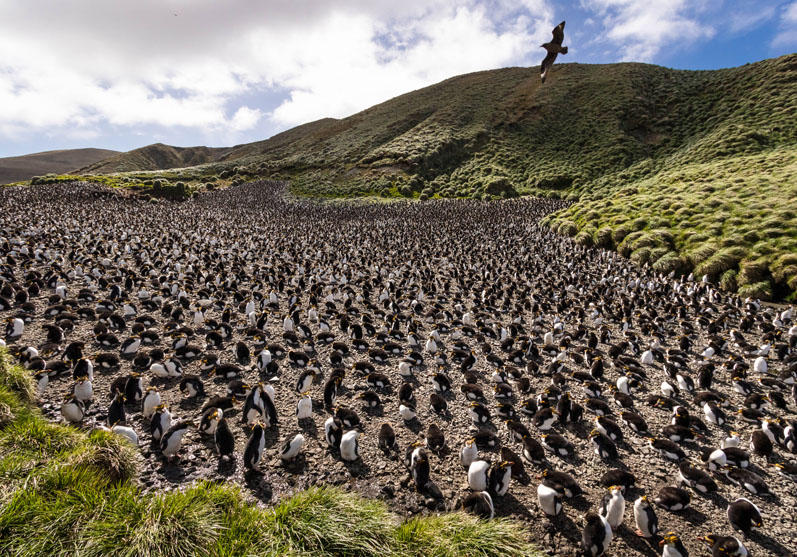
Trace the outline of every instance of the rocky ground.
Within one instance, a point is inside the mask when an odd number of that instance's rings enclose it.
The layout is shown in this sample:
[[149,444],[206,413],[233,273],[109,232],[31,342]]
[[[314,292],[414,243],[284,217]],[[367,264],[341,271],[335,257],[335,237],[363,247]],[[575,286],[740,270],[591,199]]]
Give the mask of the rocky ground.
[[[544,551],[570,556],[579,548],[584,513],[596,509],[607,489],[598,480],[610,468],[624,468],[636,475],[636,486],[626,493],[626,514],[609,551],[614,555],[660,555],[658,540],[646,541],[634,534],[633,501],[644,493],[652,499],[663,486],[678,485],[678,467],[649,449],[646,439],[623,425],[611,388],[630,362],[611,355],[612,347],[625,346],[622,355],[638,363],[651,343],[658,342],[667,360],[637,365],[642,382],[633,393],[634,406],[656,438],[671,419],[671,410],[646,404],[647,397],[658,393],[683,335],[690,340],[683,374],[697,379],[697,369],[708,361],[717,365],[711,390],[725,397],[728,422],[681,446],[691,462],[701,468],[704,450],[717,448],[730,431],[739,431],[744,449],[760,423],[738,415],[746,397],[734,391],[725,362],[734,357],[757,393],[779,389],[762,385],[751,366],[761,345],[770,344],[767,376],[780,378],[787,408],[763,407],[763,418],[796,419],[792,388],[797,352],[777,348],[789,342],[790,322],[774,322],[785,307],[756,307],[714,290],[711,284],[657,276],[609,252],[581,247],[537,225],[542,216],[563,206],[561,202],[540,200],[334,205],[287,200],[279,183],[251,183],[179,203],[150,203],[85,184],[0,189],[0,255],[0,293],[12,306],[0,312],[0,319],[19,316],[27,321],[21,338],[5,337],[14,352],[33,346],[50,362],[61,359],[69,342],[84,341],[84,357],[93,358],[100,352],[119,354],[119,348],[98,345],[93,327],[107,318],[97,306],[117,283],[134,310],[113,333],[121,342],[130,337],[137,318],[150,315],[157,340],[139,351],[171,350],[170,321],[191,329],[189,342],[242,369],[241,378],[251,385],[264,381],[273,384],[280,423],[266,430],[266,452],[258,473],[245,473],[241,458],[248,434],[240,420],[240,403],[225,415],[236,438],[236,459],[220,461],[211,438],[191,429],[175,462],[167,462],[151,439],[140,405],[127,402],[128,424],[138,433],[141,453],[139,481],[145,491],[173,489],[200,478],[236,482],[264,505],[314,484],[335,484],[387,501],[398,512],[408,515],[451,509],[469,490],[459,451],[474,429],[461,388],[466,376],[452,359],[455,342],[464,342],[477,358],[473,370],[492,416],[487,428],[501,440],[495,448],[480,447],[480,457],[497,463],[501,446],[523,452],[496,411],[493,372],[510,367],[530,384],[522,393],[522,381],[510,380],[513,408],[545,391],[554,380],[582,406],[585,386],[571,373],[591,371],[583,360],[590,332],[604,338],[590,355],[604,358],[603,396],[624,433],[617,461],[604,461],[595,454],[589,437],[594,417],[588,410],[580,421],[553,426],[575,446],[575,457],[562,459],[548,452],[544,466],[518,462],[508,494],[494,497],[496,515],[521,519]],[[784,446],[776,446],[771,457],[752,455],[750,468],[763,476],[773,495],[754,496],[717,475],[718,491],[707,496],[691,491],[691,506],[683,512],[656,509],[662,532],[675,531],[693,556],[710,553],[696,538],[710,533],[739,536],[753,555],[790,555],[797,551],[797,485],[768,464],[796,459]],[[313,306],[336,340],[350,347],[337,403],[356,411],[361,419],[360,460],[348,464],[325,442],[323,387],[331,372],[332,344],[319,340],[320,324],[307,316]],[[307,353],[319,362],[321,373],[312,386],[313,419],[297,421],[295,383],[302,370],[282,357],[273,372],[259,372],[254,362],[257,351],[244,306],[252,299],[264,342]],[[399,355],[382,364],[353,347],[352,324],[363,324],[363,339],[374,349],[388,340],[424,355],[411,380],[417,402],[417,419],[407,422],[399,416]],[[431,454],[431,477],[444,496],[437,500],[415,490],[404,462],[404,449],[423,438],[432,422],[443,428],[446,447]],[[565,500],[563,514],[550,520],[540,509],[535,491],[545,468],[569,472],[585,490],[582,496]],[[106,422],[111,381],[134,370],[134,363],[123,359],[117,371],[94,370],[94,399],[80,427],[89,428]],[[206,399],[187,400],[179,390],[180,377],[161,379],[144,370],[145,385],[156,385],[175,419],[198,419]],[[724,511],[728,502],[744,495],[760,507],[765,525],[746,539],[732,531]],[[45,416],[61,421],[61,403],[74,387],[70,371],[51,378],[40,399]],[[429,405],[436,355],[443,353],[448,361],[439,369],[451,379],[447,413],[438,414]],[[208,397],[226,394],[228,380],[200,372],[201,357],[183,361],[183,374],[201,375]],[[385,389],[370,389],[353,362],[369,362],[392,383]],[[287,465],[278,458],[282,445],[300,431],[307,440],[297,461]],[[392,424],[400,450],[385,455],[376,445],[382,423]],[[295,311],[295,324],[310,327],[311,338],[285,339],[284,316]],[[680,392],[671,402],[686,407],[693,419],[706,420],[692,393]],[[220,330],[228,308],[231,334],[219,348],[207,347],[207,333]],[[44,326],[70,320],[62,341],[49,342]],[[376,391],[382,403],[368,410],[356,396],[367,389]],[[237,362],[233,347],[241,340],[252,353],[252,362]],[[424,347],[433,329],[440,330],[435,354]],[[542,433],[520,412],[518,418],[538,441]],[[730,330],[741,330],[744,343],[729,341]],[[554,332],[554,349],[546,352],[545,333]],[[95,308],[95,320],[80,315],[79,308]],[[408,330],[414,330],[421,347],[411,348]],[[184,292],[186,308],[178,315],[178,292]],[[121,298],[109,313],[124,314]],[[558,353],[564,369],[550,368]],[[520,348],[522,356],[515,364],[509,355]],[[201,321],[194,313],[207,301]],[[712,343],[718,354],[703,355]],[[46,315],[56,305],[61,315]],[[504,361],[488,362],[488,353]]]

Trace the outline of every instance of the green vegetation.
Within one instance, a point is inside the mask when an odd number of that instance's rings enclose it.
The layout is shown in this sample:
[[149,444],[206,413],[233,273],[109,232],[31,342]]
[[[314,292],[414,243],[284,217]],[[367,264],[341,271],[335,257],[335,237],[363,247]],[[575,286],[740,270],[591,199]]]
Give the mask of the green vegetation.
[[76,428],[47,422],[33,406],[34,390],[29,372],[10,364],[8,354],[0,348],[0,555],[152,556],[311,555],[391,556],[536,555],[521,525],[506,519],[482,521],[460,512],[401,521],[380,501],[370,501],[335,488],[315,487],[300,493],[269,510],[250,504],[238,487],[204,481],[182,490],[152,495],[141,494],[134,481],[136,452],[123,438],[99,430],[87,435]]

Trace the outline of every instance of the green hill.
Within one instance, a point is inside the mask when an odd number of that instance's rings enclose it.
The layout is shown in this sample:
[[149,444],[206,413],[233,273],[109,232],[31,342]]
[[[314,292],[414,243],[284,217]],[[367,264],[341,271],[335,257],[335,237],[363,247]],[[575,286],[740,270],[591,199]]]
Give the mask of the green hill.
[[536,68],[508,68],[463,75],[401,96],[344,119],[323,119],[285,132],[267,140],[212,153],[214,162],[176,171],[132,172],[164,167],[139,162],[135,151],[115,157],[85,171],[127,172],[111,179],[146,186],[182,183],[185,192],[258,178],[287,179],[294,194],[311,196],[458,197],[485,198],[521,195],[560,196],[578,203],[548,219],[550,225],[582,242],[616,248],[643,264],[650,264],[666,273],[696,271],[744,293],[770,299],[787,297],[797,290],[797,198],[795,172],[797,149],[797,53],[736,68],[710,71],[684,71],[637,63],[601,65],[558,64],[545,86],[540,83]]
[[219,160],[221,156],[228,152],[229,148],[211,148],[202,146],[194,147],[176,147],[157,143],[130,151],[116,154],[80,168],[77,172],[84,174],[102,174],[114,172],[121,172],[151,170],[162,170],[194,166]]

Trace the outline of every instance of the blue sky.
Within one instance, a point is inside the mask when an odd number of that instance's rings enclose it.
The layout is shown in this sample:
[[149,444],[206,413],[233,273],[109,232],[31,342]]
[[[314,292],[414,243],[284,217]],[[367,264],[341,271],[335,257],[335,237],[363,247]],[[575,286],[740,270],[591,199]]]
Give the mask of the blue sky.
[[538,65],[545,52],[538,46],[549,39],[552,26],[566,19],[566,43],[571,50],[560,62],[607,63],[621,61],[639,61],[686,69],[708,69],[735,66],[797,51],[797,1],[665,0],[470,0],[457,2],[434,0],[226,0],[73,0],[58,2],[43,0],[0,0],[0,157],[60,148],[93,147],[127,150],[155,142],[182,145],[224,146],[259,140],[299,124],[327,116],[344,117],[395,96],[462,73],[500,67]]

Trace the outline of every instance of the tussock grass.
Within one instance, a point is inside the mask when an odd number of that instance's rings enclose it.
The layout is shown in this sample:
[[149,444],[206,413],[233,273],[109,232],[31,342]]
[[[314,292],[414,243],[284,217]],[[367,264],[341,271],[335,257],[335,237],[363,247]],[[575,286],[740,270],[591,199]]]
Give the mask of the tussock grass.
[[25,371],[10,365],[5,352],[0,348],[0,409],[8,408],[6,421],[0,424],[0,555],[38,556],[53,555],[144,557],[164,557],[260,555],[409,557],[430,555],[449,556],[536,555],[521,524],[508,520],[483,521],[461,513],[415,518],[403,521],[391,513],[383,502],[367,500],[333,487],[314,487],[299,493],[268,510],[249,503],[237,486],[207,482],[155,495],[142,495],[134,483],[134,449],[122,438],[101,430],[87,434],[69,426],[49,423],[27,402],[23,402]]

